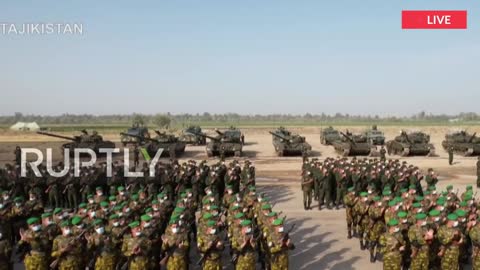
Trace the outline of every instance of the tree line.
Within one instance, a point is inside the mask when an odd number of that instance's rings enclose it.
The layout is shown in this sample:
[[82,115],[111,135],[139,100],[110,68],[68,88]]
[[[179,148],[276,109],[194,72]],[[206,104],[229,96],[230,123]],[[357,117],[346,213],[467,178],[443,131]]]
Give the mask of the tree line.
[[332,123],[353,122],[377,123],[426,122],[446,123],[457,122],[480,122],[480,115],[472,112],[454,115],[440,114],[431,114],[424,112],[417,113],[410,116],[401,116],[357,115],[337,113],[335,114],[292,114],[244,115],[235,113],[213,114],[208,112],[193,114],[173,114],[169,113],[159,114],[119,114],[103,115],[81,114],[43,115],[23,114],[18,112],[13,115],[0,116],[0,125],[6,125],[13,124],[19,121],[26,122],[36,122],[41,125],[75,125],[100,124],[123,125],[129,125],[135,122],[139,122],[148,125],[154,125],[162,127],[167,127],[171,125],[180,125],[200,123],[240,123],[244,124],[265,123],[323,123],[327,122]]

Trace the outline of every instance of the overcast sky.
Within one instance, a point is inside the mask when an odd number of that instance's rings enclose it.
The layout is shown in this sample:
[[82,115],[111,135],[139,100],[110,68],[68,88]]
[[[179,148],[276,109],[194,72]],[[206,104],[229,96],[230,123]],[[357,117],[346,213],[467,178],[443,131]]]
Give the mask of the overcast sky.
[[[244,114],[293,113],[335,113],[397,115],[409,115],[424,110],[435,113],[479,112],[480,90],[479,64],[480,60],[480,2],[471,0],[359,1],[279,0],[203,1],[20,1],[9,0],[1,2],[0,22],[17,24],[30,23],[82,23],[84,35],[0,35],[0,115],[9,115],[15,112],[39,114],[85,113],[98,114],[127,113],[200,113],[207,111],[214,113],[233,112]],[[468,9],[468,30],[401,30],[401,9]]]

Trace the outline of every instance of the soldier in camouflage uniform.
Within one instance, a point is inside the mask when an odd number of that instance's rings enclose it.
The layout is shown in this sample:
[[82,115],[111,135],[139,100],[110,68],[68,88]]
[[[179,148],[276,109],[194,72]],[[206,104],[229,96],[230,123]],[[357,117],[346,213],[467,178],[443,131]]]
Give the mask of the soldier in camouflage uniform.
[[236,240],[237,241],[232,242],[232,247],[235,251],[238,256],[235,269],[238,270],[246,270],[255,269],[255,264],[256,256],[255,252],[256,248],[256,242],[253,236],[253,231],[252,224],[251,220],[244,220],[240,223],[241,227],[242,225],[241,232]]
[[1,225],[0,228],[0,263],[0,270],[7,270],[11,269],[11,265],[10,260],[12,253],[12,248],[13,250],[12,244],[7,232],[6,227],[7,226]]
[[415,225],[410,227],[408,232],[408,236],[411,247],[412,252],[411,257],[411,262],[410,266],[412,270],[430,270],[429,266],[430,244],[432,243],[434,236],[434,230],[427,228],[427,215],[424,213],[418,213],[414,216],[416,221]]
[[477,184],[477,188],[480,188],[480,157],[479,155],[478,160],[476,164],[477,175],[477,179],[476,184]]
[[51,256],[58,262],[58,270],[80,270],[84,269],[81,258],[83,253],[82,249],[82,245],[78,244],[78,239],[72,233],[72,229],[70,225],[69,221],[63,221],[60,225],[62,232],[62,234],[58,236],[54,239],[52,248],[52,252]]
[[269,253],[271,257],[271,270],[288,270],[289,263],[288,256],[288,251],[294,249],[294,246],[290,239],[288,234],[284,230],[284,219],[275,219],[272,224],[273,230],[268,233],[267,240],[267,244],[269,249]]
[[97,219],[92,223],[95,229],[95,233],[87,237],[87,250],[92,256],[88,265],[89,269],[102,270],[114,270],[116,266],[118,254],[113,242],[105,230],[105,225],[103,219]]
[[166,265],[167,269],[173,269],[186,270],[188,267],[187,254],[188,248],[189,250],[188,232],[185,231],[184,227],[179,225],[180,220],[179,215],[175,216],[172,215],[169,225],[165,233],[162,237],[163,245],[162,243],[163,258],[161,262],[162,264]]
[[363,250],[368,246],[364,242],[364,237],[366,232],[368,228],[369,221],[368,216],[368,211],[370,207],[370,203],[367,192],[361,192],[360,194],[360,198],[355,205],[354,210],[357,220],[355,223],[357,224],[357,228],[356,230],[358,234],[360,246],[360,249]]
[[307,171],[306,175],[303,176],[302,179],[301,187],[303,192],[303,202],[304,208],[305,210],[309,210],[311,209],[312,195],[314,184],[314,180],[312,175],[310,171]]
[[197,241],[197,246],[201,254],[202,258],[200,262],[202,265],[202,269],[207,270],[222,270],[221,257],[221,253],[224,249],[224,245],[220,238],[218,234],[217,227],[217,223],[213,220],[208,220],[205,225],[207,225],[205,229],[199,233]]
[[355,193],[355,189],[354,187],[350,187],[349,189],[348,187],[348,192],[345,196],[344,199],[345,208],[346,212],[347,230],[347,238],[350,239],[352,238],[352,223],[355,228],[356,224],[354,222],[353,209],[357,201],[357,199]]
[[128,224],[132,234],[124,236],[122,247],[122,251],[123,255],[127,258],[128,269],[133,270],[139,270],[148,269],[150,266],[150,259],[148,255],[151,248],[151,241],[144,236],[141,229],[139,221],[134,221]]
[[377,247],[380,236],[384,231],[385,229],[384,217],[383,217],[386,207],[379,196],[375,196],[373,199],[374,203],[368,210],[369,225],[367,232],[367,238],[369,245],[368,245],[370,256],[370,262],[374,263],[377,257],[378,257],[375,252],[379,252]]
[[21,238],[18,245],[26,244],[30,246],[31,250],[25,257],[24,262],[26,270],[39,270],[48,269],[48,257],[49,243],[48,239],[46,235],[43,231],[40,223],[40,219],[36,217],[32,217],[27,220],[28,227],[30,228],[26,231],[20,231]]
[[457,270],[459,267],[460,246],[464,240],[462,234],[457,227],[458,227],[458,216],[452,213],[447,216],[448,221],[446,225],[441,226],[438,231],[438,238],[440,242],[441,246],[438,255],[441,259],[441,270]]
[[469,233],[470,238],[472,243],[472,269],[475,270],[480,270],[480,223],[477,217],[477,221],[474,221],[471,229]]
[[380,245],[382,246],[383,254],[383,270],[400,270],[402,267],[402,253],[405,249],[405,244],[406,244],[400,231],[399,223],[397,219],[391,219],[388,223],[388,231],[380,237]]

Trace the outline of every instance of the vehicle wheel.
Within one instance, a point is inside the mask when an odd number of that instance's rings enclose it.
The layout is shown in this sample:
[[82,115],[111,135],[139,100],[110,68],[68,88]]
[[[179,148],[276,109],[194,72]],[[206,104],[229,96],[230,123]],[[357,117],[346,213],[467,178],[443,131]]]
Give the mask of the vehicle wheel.
[[240,157],[241,155],[241,151],[235,151],[234,154],[235,157]]
[[175,159],[177,155],[176,156],[176,151],[174,150],[170,150],[169,153],[170,158]]

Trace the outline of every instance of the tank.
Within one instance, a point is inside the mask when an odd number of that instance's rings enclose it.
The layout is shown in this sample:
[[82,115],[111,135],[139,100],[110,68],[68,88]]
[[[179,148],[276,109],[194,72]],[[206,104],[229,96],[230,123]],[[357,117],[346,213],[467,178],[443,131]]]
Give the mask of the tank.
[[447,151],[450,147],[454,147],[453,148],[454,153],[465,156],[473,156],[480,155],[480,138],[476,137],[476,133],[472,134],[467,133],[467,132],[462,130],[462,131],[451,132],[451,133],[445,135],[445,139],[442,142],[442,147]]
[[385,143],[385,137],[383,132],[379,130],[378,130],[376,125],[373,125],[371,129],[368,129],[363,132],[363,134],[372,145],[384,145]]
[[[133,144],[142,145],[146,143],[146,142],[145,138],[149,138],[150,137],[149,133],[148,128],[138,123],[134,123],[131,128],[130,128],[125,132],[121,133],[121,139],[120,139],[123,145],[126,146],[129,144]],[[133,136],[128,136],[130,135],[135,135]]]
[[376,148],[374,145],[370,144],[365,136],[361,135],[354,135],[350,133],[346,134],[342,132],[338,132],[342,137],[338,140],[333,142],[332,144],[336,152],[344,156],[367,156],[372,154],[375,152]]
[[198,145],[205,145],[206,143],[206,137],[198,135],[196,134],[201,134],[205,135],[206,134],[202,132],[202,130],[200,126],[190,126],[185,129],[182,132],[179,138],[179,140],[187,144]]
[[342,138],[339,131],[335,129],[331,126],[321,130],[320,136],[320,140],[323,145],[332,145],[332,143],[336,141],[340,141]]
[[387,151],[389,155],[412,156],[430,156],[435,154],[435,150],[434,146],[430,142],[430,137],[428,134],[421,132],[412,132],[408,133],[403,130],[400,135],[395,137],[395,139],[387,142],[386,145]]
[[53,137],[67,140],[72,141],[61,146],[62,150],[62,154],[64,149],[70,149],[69,155],[72,156],[74,155],[74,149],[81,148],[85,148],[93,150],[96,154],[100,154],[99,149],[104,148],[111,149],[115,148],[115,142],[103,140],[103,137],[99,135],[95,130],[90,135],[86,130],[82,130],[80,135],[76,135],[72,137],[65,136],[46,132],[40,131],[37,132],[38,134]]
[[281,127],[274,131],[268,131],[272,136],[272,142],[276,152],[278,156],[291,155],[303,155],[305,152],[308,156],[308,152],[313,148],[306,142],[305,137],[292,133],[284,128]]
[[208,157],[217,156],[221,156],[223,151],[224,156],[232,156],[239,157],[242,155],[242,151],[243,145],[241,139],[241,134],[240,130],[233,127],[230,128],[222,132],[218,130],[214,131],[218,134],[215,137],[204,134],[196,134],[211,140],[206,144],[206,152]]
[[[161,157],[165,157],[176,158],[183,154],[185,152],[186,144],[183,142],[179,141],[178,137],[172,134],[168,134],[157,130],[154,132],[158,135],[154,138],[148,137],[143,137],[146,142],[143,147],[144,147],[152,158],[155,155],[159,149],[163,149]],[[125,133],[122,133],[122,135],[130,136],[139,138],[135,135]]]

